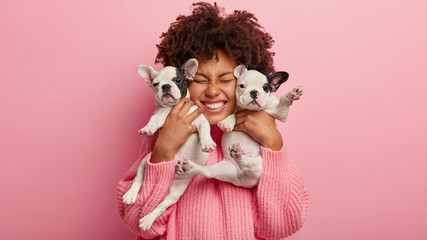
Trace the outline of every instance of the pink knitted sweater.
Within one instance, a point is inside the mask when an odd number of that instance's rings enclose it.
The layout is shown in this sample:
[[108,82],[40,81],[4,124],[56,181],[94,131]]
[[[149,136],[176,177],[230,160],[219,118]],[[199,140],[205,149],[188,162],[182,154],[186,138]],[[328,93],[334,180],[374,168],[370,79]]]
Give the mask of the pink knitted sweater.
[[[132,166],[118,184],[117,195],[117,201],[119,213],[125,225],[141,239],[220,239],[282,239],[292,234],[302,227],[306,215],[308,196],[302,177],[294,164],[286,155],[285,150],[278,151],[262,148],[261,152],[263,160],[263,171],[257,187],[250,189],[235,186],[229,183],[200,176],[194,178],[186,191],[177,203],[168,208],[154,223],[148,231],[139,230],[139,219],[153,210],[166,196],[173,180],[176,160],[156,164],[150,163],[151,157],[148,158],[142,187],[135,204],[127,205],[122,202],[122,197],[130,187],[135,176],[140,162],[146,155],[151,153],[156,137],[149,137],[144,137],[139,158]],[[218,147],[209,155],[206,165],[212,165],[222,160],[221,141],[222,132],[217,126],[212,126],[211,134]]]

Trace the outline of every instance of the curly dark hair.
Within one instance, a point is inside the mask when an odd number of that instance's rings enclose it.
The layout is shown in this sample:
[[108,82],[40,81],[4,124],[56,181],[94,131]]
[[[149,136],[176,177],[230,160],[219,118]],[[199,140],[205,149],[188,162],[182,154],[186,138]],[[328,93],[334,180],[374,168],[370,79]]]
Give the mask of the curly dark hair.
[[257,18],[253,14],[246,11],[235,10],[233,14],[226,15],[223,8],[204,2],[193,3],[193,10],[190,16],[179,15],[175,22],[171,23],[170,28],[160,36],[161,42],[157,46],[158,52],[155,63],[161,63],[165,66],[172,66],[179,67],[187,60],[194,57],[201,61],[210,60],[214,55],[218,61],[218,54],[217,49],[222,49],[233,59],[239,64],[245,64],[248,68],[257,70],[265,74],[270,74],[274,72],[273,61],[273,57],[275,53],[270,51],[274,41],[269,33],[265,32],[263,28],[259,25]]

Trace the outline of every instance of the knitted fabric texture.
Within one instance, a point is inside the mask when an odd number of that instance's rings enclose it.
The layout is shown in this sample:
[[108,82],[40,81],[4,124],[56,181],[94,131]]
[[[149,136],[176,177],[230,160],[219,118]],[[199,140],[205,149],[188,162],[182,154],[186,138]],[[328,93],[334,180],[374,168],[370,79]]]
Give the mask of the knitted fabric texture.
[[[229,183],[200,176],[196,176],[178,202],[167,209],[154,223],[148,231],[142,231],[139,227],[139,219],[150,212],[167,196],[174,177],[176,160],[154,164],[150,163],[151,157],[148,158],[145,170],[143,185],[134,204],[127,205],[122,202],[122,198],[131,185],[141,161],[146,155],[150,154],[157,135],[150,137],[144,137],[139,158],[128,171],[119,183],[117,190],[117,201],[119,213],[124,224],[137,235],[137,239],[224,239],[282,239],[294,233],[301,228],[306,218],[308,195],[300,173],[293,162],[287,157],[284,149],[277,151],[261,148],[261,153],[263,160],[263,170],[257,187],[250,189],[235,186]],[[212,125],[211,134],[218,147],[209,155],[206,165],[210,165],[220,162],[223,158],[221,147],[222,130]]]

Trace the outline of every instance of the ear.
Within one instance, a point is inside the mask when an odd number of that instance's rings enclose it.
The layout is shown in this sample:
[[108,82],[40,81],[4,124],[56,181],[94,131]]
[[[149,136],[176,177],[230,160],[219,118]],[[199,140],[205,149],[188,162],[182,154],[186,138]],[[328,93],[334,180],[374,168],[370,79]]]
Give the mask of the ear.
[[185,77],[188,79],[193,80],[198,69],[198,63],[197,59],[193,58],[192,58],[188,60],[183,64],[182,69],[183,72]]
[[150,85],[151,88],[153,81],[154,78],[157,73],[151,66],[145,65],[140,65],[137,67],[137,71],[140,76]]
[[247,71],[246,67],[244,66],[246,65],[238,65],[234,70],[234,76],[237,78],[239,78],[240,75]]
[[276,92],[280,85],[288,80],[289,76],[290,75],[286,72],[285,72],[281,71],[283,72],[278,72],[274,73],[271,75],[267,76],[268,81],[272,92]]

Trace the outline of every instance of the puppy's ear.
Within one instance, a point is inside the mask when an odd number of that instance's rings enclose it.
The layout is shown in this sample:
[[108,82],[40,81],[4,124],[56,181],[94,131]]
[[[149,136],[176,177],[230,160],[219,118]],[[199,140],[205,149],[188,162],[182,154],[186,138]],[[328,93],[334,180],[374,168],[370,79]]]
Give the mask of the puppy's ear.
[[286,72],[280,71],[282,72],[277,72],[272,74],[272,75],[267,76],[268,81],[272,92],[276,92],[280,85],[288,80],[289,76],[290,75]]
[[153,81],[154,78],[157,73],[151,66],[145,65],[140,65],[137,67],[137,71],[140,76],[148,83],[150,87],[152,87]]
[[184,63],[182,67],[182,70],[186,78],[190,80],[193,80],[198,69],[198,63],[197,59],[193,58],[191,58]]
[[234,70],[234,76],[237,78],[239,78],[240,75],[247,71],[246,67],[244,66],[246,65],[238,65]]

